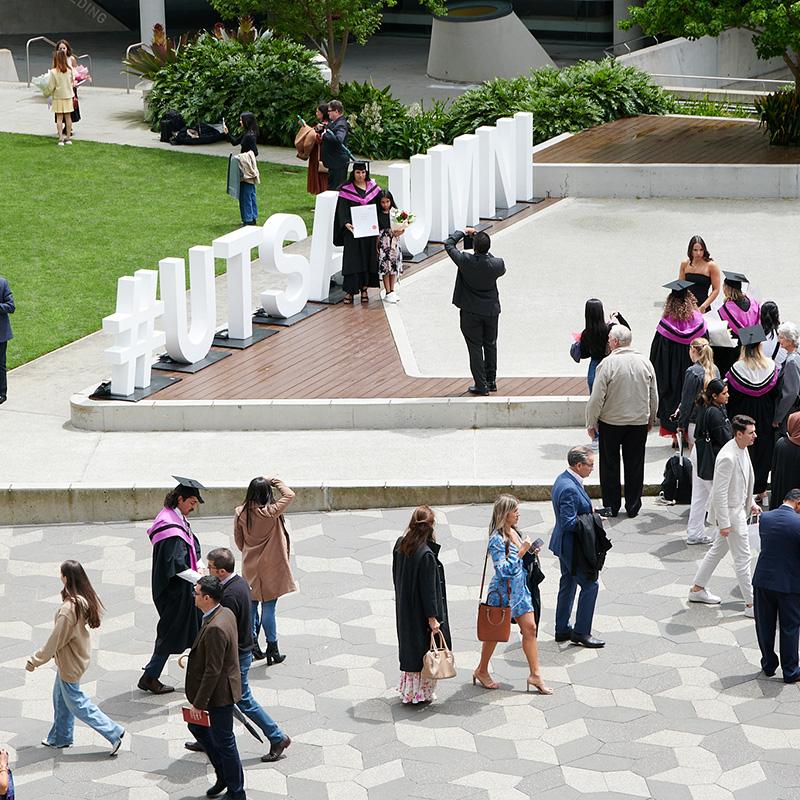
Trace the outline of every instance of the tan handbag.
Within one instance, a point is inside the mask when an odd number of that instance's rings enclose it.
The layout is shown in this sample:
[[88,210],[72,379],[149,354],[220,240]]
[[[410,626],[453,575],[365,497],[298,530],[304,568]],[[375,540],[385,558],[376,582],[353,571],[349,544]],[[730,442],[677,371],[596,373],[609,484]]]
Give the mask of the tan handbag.
[[[430,642],[430,648],[423,657],[423,664],[420,677],[432,680],[440,680],[455,677],[456,673],[455,660],[452,652],[447,646],[446,641],[441,631],[437,633],[431,633]],[[437,646],[437,636],[440,638]]]
[[[477,639],[482,642],[508,642],[510,637],[511,615],[511,608],[498,605],[492,605],[482,602],[488,558],[489,553],[487,548],[480,591],[477,625]],[[508,591],[509,599],[511,593],[510,582],[508,580]]]

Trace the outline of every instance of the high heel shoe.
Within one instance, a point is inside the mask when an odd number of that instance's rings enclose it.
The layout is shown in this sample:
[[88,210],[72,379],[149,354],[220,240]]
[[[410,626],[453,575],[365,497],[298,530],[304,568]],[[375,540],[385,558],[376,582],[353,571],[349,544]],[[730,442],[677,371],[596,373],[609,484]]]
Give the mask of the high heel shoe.
[[532,687],[536,690],[538,694],[543,695],[553,695],[553,690],[545,685],[543,682],[532,681],[529,676],[526,683],[526,692],[530,691]]
[[473,672],[472,677],[472,681],[473,685],[479,684],[486,689],[493,690],[498,688],[498,684],[490,680],[488,683],[485,683],[483,679],[478,676],[477,672]]
[[267,642],[267,649],[265,653],[267,664],[267,666],[271,666],[274,664],[281,664],[285,659],[287,657],[279,652],[277,640],[274,642]]

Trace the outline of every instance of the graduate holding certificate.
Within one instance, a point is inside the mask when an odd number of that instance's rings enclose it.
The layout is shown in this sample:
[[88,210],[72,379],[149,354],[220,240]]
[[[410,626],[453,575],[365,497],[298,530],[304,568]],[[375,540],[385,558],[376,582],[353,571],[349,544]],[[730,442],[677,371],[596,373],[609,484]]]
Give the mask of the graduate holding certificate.
[[[381,192],[380,187],[369,178],[369,163],[364,161],[355,161],[349,181],[340,187],[334,223],[333,241],[335,245],[343,247],[342,271],[344,279],[343,286],[347,295],[344,302],[353,305],[355,294],[360,293],[361,303],[369,303],[368,287],[379,287],[377,260],[377,206]],[[374,235],[369,234],[374,223]]]

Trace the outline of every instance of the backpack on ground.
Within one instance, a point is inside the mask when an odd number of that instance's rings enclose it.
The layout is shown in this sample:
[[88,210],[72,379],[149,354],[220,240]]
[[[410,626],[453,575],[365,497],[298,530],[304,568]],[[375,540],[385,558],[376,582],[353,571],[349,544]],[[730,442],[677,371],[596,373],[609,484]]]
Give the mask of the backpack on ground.
[[679,452],[671,456],[666,462],[659,500],[663,504],[690,504],[692,491],[692,468],[691,461],[683,453],[683,437],[679,435]]
[[185,128],[186,128],[186,122],[180,113],[174,109],[169,109],[164,114],[160,122],[160,142],[170,143],[172,135]]

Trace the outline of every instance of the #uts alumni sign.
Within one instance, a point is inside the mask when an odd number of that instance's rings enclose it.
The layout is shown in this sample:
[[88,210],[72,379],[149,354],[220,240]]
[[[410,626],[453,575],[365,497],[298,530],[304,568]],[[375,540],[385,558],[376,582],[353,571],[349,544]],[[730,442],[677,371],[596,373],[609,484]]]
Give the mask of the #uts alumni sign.
[[[333,246],[332,235],[337,193],[329,190],[316,197],[310,257],[283,252],[283,242],[300,242],[308,237],[305,223],[298,215],[278,213],[269,217],[262,227],[242,227],[213,241],[211,246],[194,246],[188,251],[191,292],[191,325],[187,303],[184,258],[162,258],[156,270],[143,269],[118,280],[116,312],[103,320],[103,330],[113,335],[113,345],[104,351],[112,370],[111,393],[126,396],[150,385],[153,354],[164,346],[174,362],[193,363],[204,359],[211,347],[216,329],[215,259],[225,260],[228,284],[227,328],[231,339],[248,339],[252,334],[251,250],[257,247],[265,267],[288,277],[287,289],[262,291],[259,299],[268,315],[284,319],[300,312],[309,300],[323,300],[328,294],[332,276],[341,269],[341,248]],[[429,241],[444,241],[452,231],[477,224],[481,217],[493,217],[498,209],[506,209],[532,198],[532,114],[520,113],[456,138],[453,145],[436,145],[423,154],[413,155],[409,162],[388,167],[389,187],[399,208],[412,212],[416,218],[403,235],[401,243],[413,256],[422,252]]]

